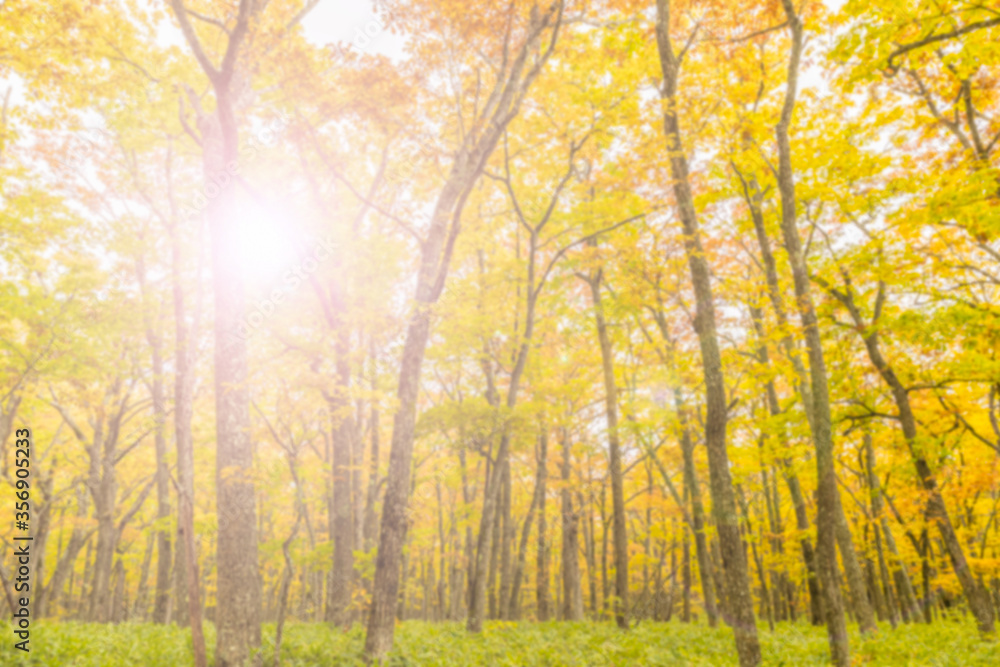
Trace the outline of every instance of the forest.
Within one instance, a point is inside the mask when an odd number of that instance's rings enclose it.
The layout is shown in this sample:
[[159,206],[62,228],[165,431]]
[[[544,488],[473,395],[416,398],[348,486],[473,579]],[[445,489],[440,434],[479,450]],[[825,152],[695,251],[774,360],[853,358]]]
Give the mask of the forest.
[[323,0],[0,0],[0,664],[49,666],[562,665],[1000,665],[1000,3],[990,0]]

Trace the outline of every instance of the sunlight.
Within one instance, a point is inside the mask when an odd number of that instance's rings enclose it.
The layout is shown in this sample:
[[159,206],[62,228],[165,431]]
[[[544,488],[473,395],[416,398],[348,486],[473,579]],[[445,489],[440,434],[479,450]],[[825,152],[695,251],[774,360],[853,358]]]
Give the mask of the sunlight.
[[299,664],[520,665],[1000,665],[1000,268],[1000,48],[1000,0],[818,0],[814,2],[483,0],[149,0],[103,2],[0,0],[0,610],[0,665],[82,666]]
[[288,221],[279,219],[275,213],[264,209],[260,204],[250,200],[242,199],[237,204],[239,244],[240,258],[244,276],[249,281],[255,282],[272,280],[294,263],[295,252],[287,230]]

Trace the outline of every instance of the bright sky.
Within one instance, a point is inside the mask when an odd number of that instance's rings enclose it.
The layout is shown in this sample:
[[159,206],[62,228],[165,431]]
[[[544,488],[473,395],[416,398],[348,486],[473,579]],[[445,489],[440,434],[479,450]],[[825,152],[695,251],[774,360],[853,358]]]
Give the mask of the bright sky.
[[388,26],[377,17],[373,10],[373,3],[369,0],[322,0],[303,21],[303,28],[307,39],[318,45],[341,42],[350,45],[354,50],[366,53],[379,53],[395,59],[403,58],[403,36],[391,34],[388,30]]
[[[405,55],[403,51],[404,39],[399,35],[391,34],[374,12],[373,2],[369,0],[320,0],[319,4],[303,19],[302,24],[307,39],[317,45],[341,43],[363,53],[379,53],[399,60]],[[158,41],[162,46],[171,45],[184,46],[185,42],[182,33],[172,18],[161,25],[158,35]]]

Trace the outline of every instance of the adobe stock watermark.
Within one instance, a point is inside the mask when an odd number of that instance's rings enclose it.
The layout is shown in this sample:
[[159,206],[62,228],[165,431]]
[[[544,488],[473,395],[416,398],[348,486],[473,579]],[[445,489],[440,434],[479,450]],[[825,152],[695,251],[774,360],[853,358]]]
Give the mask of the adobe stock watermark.
[[365,51],[372,42],[379,34],[386,30],[386,26],[380,18],[377,16],[364,24],[363,28],[360,26],[355,26],[354,33],[346,50],[340,42],[328,45],[331,52],[332,64],[328,71],[334,67],[345,58],[350,50],[361,52]]
[[238,158],[229,162],[223,170],[213,175],[209,182],[203,185],[180,210],[181,221],[185,221],[204,212],[210,202],[218,197],[237,180],[242,168],[256,158],[259,150],[274,143],[279,135],[291,123],[290,119],[279,111],[277,117],[273,119],[262,128],[251,134],[247,141],[238,148]]
[[338,242],[328,235],[314,243],[312,249],[303,256],[282,275],[282,286],[274,287],[268,296],[256,302],[253,308],[236,326],[229,334],[228,343],[232,344],[237,339],[246,341],[269,320],[273,317],[279,305],[298,290],[319,268],[321,264],[328,260],[339,246]]
[[63,158],[57,158],[57,161],[73,170],[81,169],[86,159],[92,155],[97,149],[100,143],[104,143],[106,147],[115,141],[115,136],[103,128],[97,127],[85,127],[72,135],[68,149]]

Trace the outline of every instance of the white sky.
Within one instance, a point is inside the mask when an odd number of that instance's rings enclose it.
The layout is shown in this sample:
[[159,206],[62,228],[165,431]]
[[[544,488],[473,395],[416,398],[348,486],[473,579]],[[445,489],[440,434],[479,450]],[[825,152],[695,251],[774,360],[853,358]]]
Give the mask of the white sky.
[[[369,0],[322,0],[302,22],[306,38],[318,45],[341,42],[351,45],[353,49],[367,53],[378,53],[397,59],[404,57],[403,47],[404,41],[403,36],[391,34],[386,23],[380,22],[373,10],[373,3]],[[368,35],[363,34],[367,29]]]
[[[389,33],[387,24],[381,22],[375,14],[373,2],[369,0],[320,0],[319,4],[303,19],[301,24],[307,39],[318,46],[341,43],[359,52],[383,54],[397,60],[405,56],[403,49],[405,41],[401,35]],[[161,24],[158,34],[158,41],[161,46],[174,45],[184,47],[186,41],[172,17]]]

